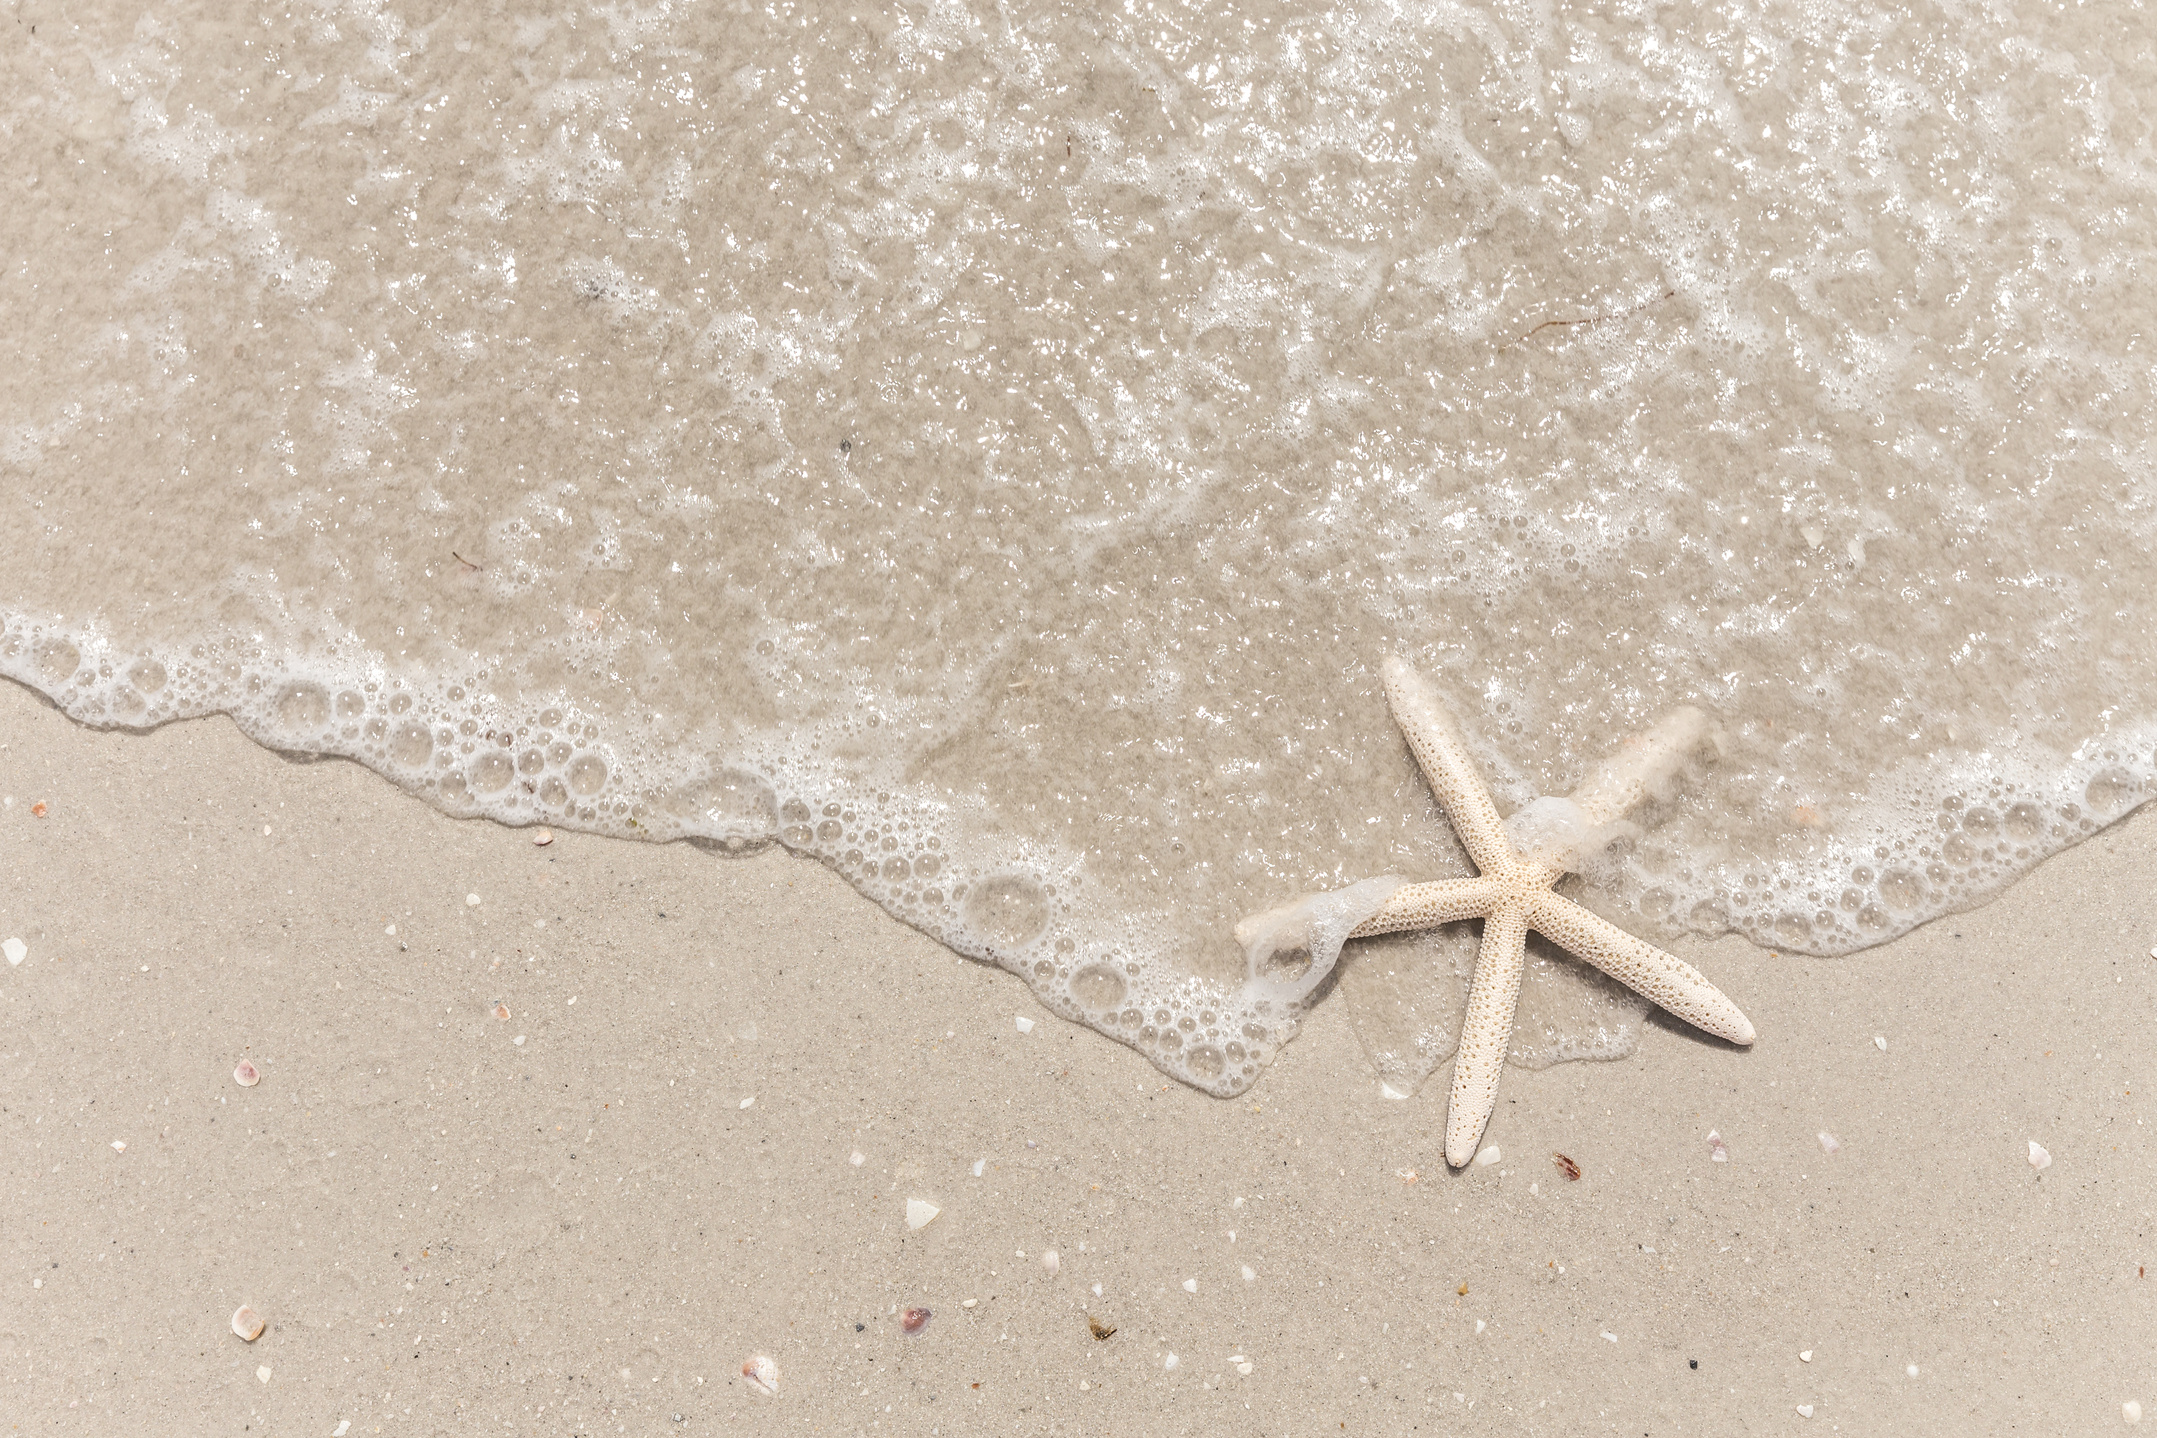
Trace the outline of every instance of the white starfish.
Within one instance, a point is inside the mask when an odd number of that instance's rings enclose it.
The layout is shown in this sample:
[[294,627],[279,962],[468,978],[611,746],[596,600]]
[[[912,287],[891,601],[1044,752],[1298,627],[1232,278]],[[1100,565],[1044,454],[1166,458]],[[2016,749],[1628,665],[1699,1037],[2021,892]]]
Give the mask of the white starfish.
[[[1364,937],[1476,918],[1485,921],[1454,1070],[1446,1134],[1446,1162],[1459,1169],[1473,1157],[1494,1106],[1497,1085],[1510,1040],[1524,965],[1526,933],[1532,928],[1690,1024],[1736,1044],[1751,1045],[1756,1031],[1740,1010],[1696,969],[1551,890],[1565,871],[1566,848],[1524,854],[1516,847],[1468,753],[1451,714],[1421,675],[1398,657],[1388,657],[1382,672],[1391,712],[1480,875],[1473,879],[1401,885],[1375,914],[1352,930],[1349,937]],[[1572,797],[1580,821],[1592,828],[1610,822],[1645,791],[1650,773],[1679,741],[1658,730],[1646,747],[1607,767]],[[1678,717],[1679,728],[1704,724],[1695,710]]]

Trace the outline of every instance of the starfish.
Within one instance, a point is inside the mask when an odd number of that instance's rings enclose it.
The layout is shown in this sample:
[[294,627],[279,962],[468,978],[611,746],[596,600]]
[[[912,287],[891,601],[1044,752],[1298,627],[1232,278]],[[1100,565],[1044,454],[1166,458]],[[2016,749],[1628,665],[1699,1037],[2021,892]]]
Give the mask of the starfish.
[[[1434,793],[1479,872],[1477,878],[1402,885],[1348,937],[1366,937],[1481,917],[1484,927],[1454,1069],[1446,1133],[1445,1160],[1457,1170],[1472,1160],[1494,1107],[1497,1085],[1510,1040],[1524,966],[1526,932],[1533,929],[1693,1026],[1737,1045],[1751,1045],[1756,1031],[1740,1010],[1696,969],[1553,891],[1571,851],[1539,846],[1530,854],[1515,846],[1444,702],[1416,670],[1395,656],[1382,667],[1388,705]],[[1649,735],[1647,750],[1608,766],[1572,797],[1576,820],[1592,828],[1609,822],[1641,796],[1658,761],[1656,735]],[[1705,725],[1696,711],[1688,711],[1688,723]]]

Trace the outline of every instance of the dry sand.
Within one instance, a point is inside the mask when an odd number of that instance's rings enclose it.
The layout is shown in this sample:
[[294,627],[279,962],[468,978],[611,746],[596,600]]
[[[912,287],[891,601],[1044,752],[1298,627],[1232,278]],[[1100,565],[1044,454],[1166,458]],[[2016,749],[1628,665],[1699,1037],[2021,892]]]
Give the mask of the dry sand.
[[[350,763],[287,763],[217,719],[136,735],[84,732],[25,691],[0,685],[0,929],[29,951],[0,974],[0,1122],[5,1124],[0,1406],[11,1432],[167,1434],[1180,1433],[2093,1433],[2125,1429],[2124,1400],[2157,1406],[2151,1107],[2157,815],[2138,816],[2048,864],[1997,902],[1846,960],[1774,956],[1736,941],[1681,949],[1743,1003],[1762,1036],[1749,1054],[1658,1026],[1629,1060],[1506,1074],[1490,1137],[1503,1160],[1451,1175],[1440,1160],[1445,1074],[1408,1102],[1384,1100],[1338,1005],[1323,1007],[1250,1095],[1221,1102],[1169,1084],[1136,1054],[1039,1011],[1022,985],[899,926],[814,862],[525,832],[446,819]],[[755,1352],[777,1361],[780,1395],[753,1395],[740,1367]],[[228,1326],[243,1302],[268,1323],[252,1344]],[[904,1223],[910,1196],[943,1210],[918,1233]],[[935,1316],[907,1337],[897,1311],[917,1304]]]

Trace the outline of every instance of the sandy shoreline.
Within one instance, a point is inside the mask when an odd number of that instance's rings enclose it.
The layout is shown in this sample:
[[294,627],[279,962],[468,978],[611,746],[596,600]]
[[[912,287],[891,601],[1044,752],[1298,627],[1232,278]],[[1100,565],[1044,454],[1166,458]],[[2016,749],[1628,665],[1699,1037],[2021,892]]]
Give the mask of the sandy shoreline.
[[[1016,979],[966,962],[886,917],[813,862],[565,836],[541,850],[523,833],[444,818],[352,764],[285,762],[213,719],[135,736],[84,731],[23,690],[0,685],[0,930],[29,951],[0,975],[8,1256],[0,1275],[0,1406],[17,1432],[538,1433],[2098,1432],[2124,1428],[2123,1401],[2156,1407],[2156,1137],[2145,1122],[2157,980],[2157,816],[2142,814],[2046,865],[1995,903],[1846,960],[1771,955],[1738,942],[1680,947],[1754,1017],[1762,1041],[1743,1055],[1658,1025],[1630,1060],[1506,1074],[1490,1136],[1504,1159],[1454,1176],[1442,1165],[1443,1073],[1409,1102],[1383,1100],[1339,1005],[1324,1006],[1249,1095],[1221,1102],[1169,1084],[1136,1054],[1043,1013]],[[762,1351],[782,1372],[776,1400],[746,1392],[739,1364]],[[269,1324],[251,1345],[226,1326],[243,1301]],[[910,1196],[943,1209],[918,1233],[903,1222]],[[902,1335],[896,1308],[934,1310],[922,1334]],[[265,1076],[244,1090],[230,1076],[243,1055]],[[2025,1159],[2032,1138],[2056,1158],[2040,1176]]]

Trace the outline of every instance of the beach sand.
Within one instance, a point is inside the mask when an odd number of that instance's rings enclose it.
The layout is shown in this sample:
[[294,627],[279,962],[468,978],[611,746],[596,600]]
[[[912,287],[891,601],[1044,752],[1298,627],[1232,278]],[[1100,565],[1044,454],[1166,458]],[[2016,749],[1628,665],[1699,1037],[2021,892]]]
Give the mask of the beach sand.
[[[0,1122],[5,1124],[0,1407],[12,1433],[1044,1433],[2091,1433],[2125,1429],[2124,1400],[2157,1407],[2156,1146],[2144,1084],[2156,1083],[2157,814],[2134,817],[2042,867],[1991,905],[1843,960],[1770,954],[1737,941],[1679,946],[1754,1018],[1761,1041],[1743,1053],[1659,1023],[1625,1061],[1506,1072],[1488,1142],[1503,1158],[1453,1175],[1441,1161],[1446,1069],[1409,1101],[1384,1099],[1339,1004],[1324,1005],[1249,1095],[1222,1102],[1171,1084],[1135,1053],[1040,1011],[1019,980],[957,957],[885,916],[821,866],[774,850],[742,857],[449,820],[349,762],[289,763],[214,719],[140,735],[83,731],[25,690],[0,685],[0,926],[28,955],[0,972]],[[756,1352],[777,1362],[778,1397],[752,1394],[740,1368]],[[243,1302],[268,1324],[251,1344],[228,1327]],[[942,1208],[919,1232],[904,1221],[910,1197]],[[900,1329],[906,1306],[934,1312],[918,1335]]]

